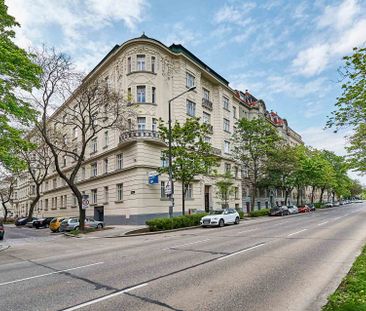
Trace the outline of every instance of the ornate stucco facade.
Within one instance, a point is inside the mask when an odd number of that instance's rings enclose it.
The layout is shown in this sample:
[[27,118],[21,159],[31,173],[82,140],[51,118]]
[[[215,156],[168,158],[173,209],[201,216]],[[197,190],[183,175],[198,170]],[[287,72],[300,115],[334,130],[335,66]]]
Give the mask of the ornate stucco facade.
[[[166,146],[160,139],[157,131],[158,119],[168,120],[168,101],[194,84],[196,89],[175,100],[172,105],[172,119],[184,122],[188,117],[195,116],[212,125],[212,134],[207,137],[220,161],[219,174],[230,170],[234,178],[235,191],[228,205],[239,208],[243,207],[242,184],[240,170],[237,164],[232,161],[230,153],[230,140],[235,122],[242,117],[253,117],[257,114],[267,115],[267,111],[263,102],[258,100],[256,104],[248,104],[240,96],[240,92],[233,90],[227,81],[181,45],[166,46],[159,41],[143,36],[115,46],[109,53],[88,75],[86,79],[97,77],[106,80],[112,86],[124,92],[131,102],[130,106],[135,107],[136,115],[129,129],[122,131],[111,129],[100,133],[93,145],[87,153],[87,157],[77,177],[79,189],[89,196],[90,206],[87,210],[87,215],[105,219],[106,224],[143,223],[148,218],[167,215],[169,203],[163,189],[169,177],[161,175],[157,184],[149,185],[148,176],[162,165],[161,152]],[[73,216],[78,214],[76,200],[67,186],[52,168],[42,187],[42,195],[35,212],[35,216]],[[215,177],[200,176],[189,188],[185,209],[209,210],[221,207],[221,203],[216,194]],[[301,143],[301,137],[287,126],[287,121],[280,125],[268,118],[279,130],[289,143]],[[15,212],[19,215],[27,214],[26,196],[20,200],[19,196],[14,201]],[[176,182],[175,205],[174,212],[179,213],[181,209],[181,186]],[[64,168],[66,172],[73,164],[72,159],[66,159]],[[76,133],[67,132],[68,139],[77,141]],[[67,102],[55,112],[61,114],[64,106],[73,104]],[[24,188],[23,181],[18,187],[17,192]]]

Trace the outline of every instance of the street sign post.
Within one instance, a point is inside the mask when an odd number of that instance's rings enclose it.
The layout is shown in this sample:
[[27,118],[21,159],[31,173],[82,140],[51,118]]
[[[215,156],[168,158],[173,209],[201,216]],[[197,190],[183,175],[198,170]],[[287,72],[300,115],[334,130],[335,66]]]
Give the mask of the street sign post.
[[89,208],[89,195],[82,195],[82,209],[86,209]]
[[171,196],[172,192],[171,184],[172,183],[168,182],[165,187],[165,194],[169,196],[170,194]]

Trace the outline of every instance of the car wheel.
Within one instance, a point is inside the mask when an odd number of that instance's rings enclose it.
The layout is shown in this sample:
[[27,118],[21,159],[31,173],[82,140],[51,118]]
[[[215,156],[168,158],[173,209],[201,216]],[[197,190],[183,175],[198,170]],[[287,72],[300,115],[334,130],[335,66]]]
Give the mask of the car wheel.
[[220,219],[219,223],[219,227],[223,227],[224,225],[224,220],[222,219]]
[[282,216],[284,216],[284,212],[283,211],[279,214]]
[[77,226],[72,230],[79,230],[79,226]]
[[236,217],[234,224],[239,224],[240,220],[240,218],[238,217]]
[[102,224],[98,224],[97,227],[97,229],[102,229],[103,227],[103,225]]

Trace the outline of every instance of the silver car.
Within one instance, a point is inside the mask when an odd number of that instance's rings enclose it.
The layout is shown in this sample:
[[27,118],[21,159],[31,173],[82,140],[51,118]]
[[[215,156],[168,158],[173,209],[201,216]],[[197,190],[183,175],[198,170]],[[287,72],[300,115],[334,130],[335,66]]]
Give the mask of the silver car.
[[298,207],[294,205],[289,205],[288,208],[289,213],[292,214],[297,214],[298,212]]
[[[70,231],[79,229],[80,224],[79,222],[79,218],[71,218],[63,220],[60,226],[60,231]],[[100,229],[101,229],[104,227],[104,223],[101,221],[97,221],[92,218],[87,217],[85,220],[85,227]]]

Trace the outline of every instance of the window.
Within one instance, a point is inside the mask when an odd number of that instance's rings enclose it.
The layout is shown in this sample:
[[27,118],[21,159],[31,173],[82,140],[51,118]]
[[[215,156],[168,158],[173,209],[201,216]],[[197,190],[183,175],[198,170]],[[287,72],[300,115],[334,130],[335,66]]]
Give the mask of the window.
[[237,117],[236,112],[237,112],[237,108],[233,106],[233,116],[236,120]]
[[73,130],[73,139],[77,139],[78,135],[77,127],[74,127]]
[[137,70],[140,71],[144,71],[145,69],[145,55],[137,55]]
[[234,193],[235,199],[239,199],[239,188],[237,187],[234,188]]
[[187,72],[186,75],[186,87],[190,88],[194,86],[195,84],[195,77],[191,74]]
[[225,165],[225,173],[230,173],[231,171],[231,164],[227,163],[223,164]]
[[161,152],[161,167],[168,167],[168,159],[164,156],[163,152]]
[[67,158],[65,154],[63,157],[63,166],[64,168],[67,164]]
[[79,204],[77,202],[77,198],[73,193],[72,198],[73,198],[72,201],[72,206],[76,206],[75,207]]
[[108,145],[109,140],[108,131],[105,131],[104,134],[104,147],[107,147]]
[[152,121],[152,131],[157,131],[157,119],[153,118]]
[[91,203],[93,204],[97,204],[97,189],[92,189],[91,192]]
[[93,163],[91,165],[91,177],[93,177],[97,176],[97,162]]
[[144,117],[138,117],[137,120],[138,126],[138,130],[141,131],[145,130],[146,126],[146,118]]
[[196,106],[195,108],[196,104],[195,103],[189,100],[188,99],[186,103],[187,113],[188,115],[194,117],[195,115],[195,110]]
[[117,184],[116,187],[116,191],[117,201],[122,201],[123,199],[123,184],[121,183],[122,184]]
[[107,104],[105,104],[103,110],[103,115],[105,119],[104,121],[108,120],[109,105]]
[[131,73],[132,69],[131,62],[131,57],[128,57],[127,62],[127,72],[130,73]]
[[191,184],[189,184],[186,190],[185,198],[188,199],[192,199],[193,197],[193,185]]
[[154,73],[155,73],[156,60],[155,56],[151,56],[151,72]]
[[237,166],[235,166],[234,169],[234,177],[237,178],[238,178],[239,172],[239,170]]
[[104,203],[108,203],[109,199],[109,188],[110,187],[106,186],[104,188]]
[[31,195],[34,195],[35,193],[35,185],[32,185],[31,188]]
[[131,103],[132,101],[132,93],[131,88],[128,88],[127,99],[128,103]]
[[203,97],[205,100],[209,100],[210,98],[210,92],[206,89],[203,88]]
[[167,198],[167,196],[165,192],[165,181],[161,181],[161,187],[160,191],[161,189],[160,193],[161,192],[160,194],[161,198]]
[[58,206],[57,197],[55,197],[55,208],[56,210]]
[[86,177],[86,171],[85,167],[82,167],[82,179],[85,179]]
[[45,199],[45,210],[48,210],[48,206],[49,204],[48,201],[49,203],[48,199]]
[[144,86],[137,86],[137,102],[141,103],[145,103],[146,99],[146,87]]
[[230,142],[226,141],[224,141],[224,153],[228,153],[226,154],[230,153]]
[[230,121],[226,119],[223,119],[223,127],[224,131],[229,132],[230,132]]
[[48,191],[49,185],[49,181],[46,181],[45,184],[45,191]]
[[155,103],[156,99],[156,88],[154,87],[152,87],[152,103]]
[[209,113],[203,112],[203,117],[202,119],[204,123],[209,124],[211,123],[210,120],[211,115]]
[[93,153],[97,152],[97,137],[96,137],[92,139],[91,142],[91,153]]
[[104,174],[107,174],[108,172],[108,158],[105,158],[103,162],[104,162]]
[[229,110],[229,99],[228,98],[224,96],[223,99],[223,108],[227,110]]
[[117,169],[122,169],[123,167],[123,154],[121,153],[122,154],[118,154],[116,157],[116,165]]

